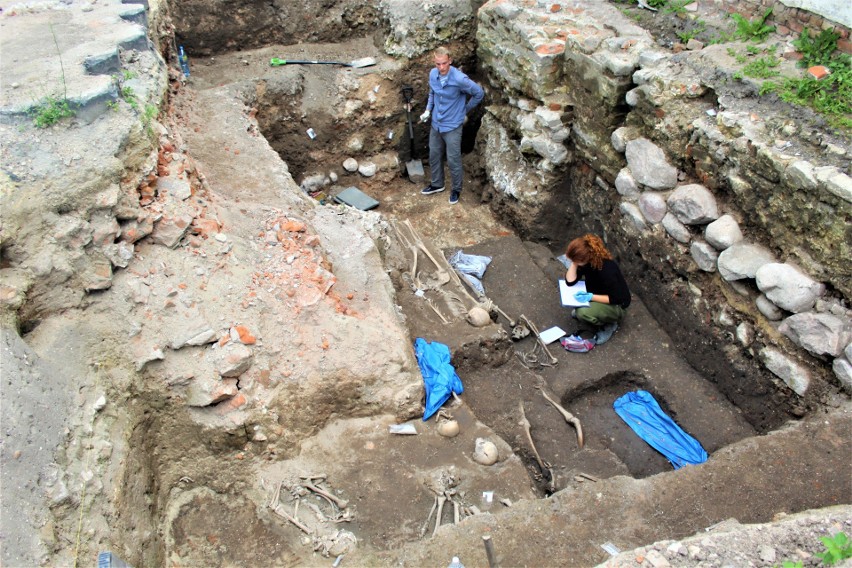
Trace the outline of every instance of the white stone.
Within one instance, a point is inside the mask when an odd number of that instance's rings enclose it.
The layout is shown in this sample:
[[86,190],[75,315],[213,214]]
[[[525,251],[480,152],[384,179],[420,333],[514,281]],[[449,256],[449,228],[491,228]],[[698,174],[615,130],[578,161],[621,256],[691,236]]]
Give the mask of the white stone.
[[348,172],[354,172],[358,170],[359,163],[353,158],[347,158],[342,165],[344,169]]
[[808,389],[810,378],[808,371],[803,367],[779,351],[773,348],[765,348],[760,351],[760,357],[767,369],[778,377],[799,396],[803,396]]
[[719,250],[723,250],[738,242],[743,241],[743,235],[737,222],[731,215],[726,214],[707,225],[705,232],[705,240]]
[[367,177],[371,177],[375,175],[377,170],[376,164],[368,162],[368,163],[359,164],[358,171],[362,176]]
[[834,359],[832,366],[832,368],[835,374],[840,381],[842,386],[847,392],[852,393],[852,364],[850,364],[849,360],[844,357]]
[[652,224],[660,223],[667,213],[667,208],[666,201],[663,195],[657,192],[643,192],[638,199],[638,206],[644,217]]
[[759,311],[770,321],[778,321],[782,319],[783,315],[782,311],[772,302],[765,295],[761,294],[756,300],[756,305]]
[[748,243],[738,243],[728,248],[720,253],[717,264],[720,273],[725,280],[729,281],[755,277],[757,270],[764,265],[775,261],[774,255],[768,250],[761,246]]
[[759,268],[755,274],[757,286],[773,303],[781,308],[794,313],[800,313],[810,310],[825,289],[824,285],[812,279],[793,266],[780,263],[767,263]]
[[619,127],[612,132],[611,139],[612,146],[618,153],[624,153],[626,149],[626,144],[631,140],[635,139],[638,135],[638,130],[634,127]]
[[745,347],[751,345],[754,340],[754,330],[749,324],[745,322],[741,322],[736,329],[736,336],[739,342]]
[[665,215],[662,221],[662,225],[670,236],[677,241],[684,244],[689,243],[691,239],[691,234],[688,228],[677,219],[675,215],[670,212]]
[[101,410],[106,406],[107,400],[105,396],[101,395],[95,402],[93,405],[93,409],[95,412],[99,412]]
[[707,243],[700,241],[693,241],[689,248],[693,259],[701,270],[707,272],[713,272],[716,270],[718,254],[716,250]]
[[829,314],[821,314],[810,312],[795,314],[785,319],[779,327],[779,331],[798,345],[817,355],[827,354],[833,357],[839,356],[852,337],[852,325],[849,320]]
[[633,229],[639,231],[643,231],[647,228],[644,217],[638,207],[634,204],[629,202],[623,201],[620,205],[620,211],[629,221]]
[[674,188],[677,182],[677,170],[669,164],[663,150],[644,137],[627,142],[625,152],[629,168],[637,182],[652,189],[663,190]]
[[224,346],[217,354],[217,359],[216,363],[219,374],[223,377],[238,377],[251,367],[253,356],[252,349],[240,343],[231,342]]
[[550,130],[556,130],[562,127],[561,115],[559,112],[551,110],[543,106],[536,107],[535,114],[539,123]]
[[788,166],[784,173],[784,179],[788,184],[797,189],[815,189],[817,186],[817,180],[814,174],[814,167],[810,162],[803,160],[797,160]]
[[331,183],[336,183],[338,180],[338,176],[336,172],[331,171],[330,173],[329,171],[328,177]]
[[615,187],[619,194],[629,199],[636,199],[641,194],[641,190],[630,172],[629,168],[622,168],[617,176],[615,180]]
[[668,206],[681,222],[687,225],[705,224],[719,217],[718,208],[716,200],[712,193],[704,186],[697,184],[687,184],[676,188],[668,197]]
[[842,172],[828,178],[825,183],[825,188],[831,193],[839,197],[847,202],[852,202],[852,178]]

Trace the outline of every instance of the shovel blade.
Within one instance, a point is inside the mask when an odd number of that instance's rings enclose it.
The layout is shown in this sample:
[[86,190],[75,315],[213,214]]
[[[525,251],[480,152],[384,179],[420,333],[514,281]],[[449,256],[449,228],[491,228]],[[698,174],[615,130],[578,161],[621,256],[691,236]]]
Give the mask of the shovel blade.
[[355,68],[360,68],[372,66],[376,65],[377,61],[371,57],[360,58],[362,59],[353,60],[349,65],[350,67]]
[[425,182],[425,173],[421,160],[411,160],[406,163],[406,171],[410,181],[416,184],[421,184]]

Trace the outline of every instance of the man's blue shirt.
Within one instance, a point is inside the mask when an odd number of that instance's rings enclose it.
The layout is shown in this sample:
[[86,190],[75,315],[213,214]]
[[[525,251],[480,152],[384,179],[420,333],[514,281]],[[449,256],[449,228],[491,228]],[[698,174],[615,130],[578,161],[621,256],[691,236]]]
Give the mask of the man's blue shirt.
[[437,68],[432,69],[429,76],[429,84],[430,90],[426,109],[431,111],[432,119],[432,127],[441,132],[447,132],[455,129],[462,125],[466,114],[480,103],[485,95],[483,89],[457,68],[450,66],[445,87],[441,85],[439,72]]

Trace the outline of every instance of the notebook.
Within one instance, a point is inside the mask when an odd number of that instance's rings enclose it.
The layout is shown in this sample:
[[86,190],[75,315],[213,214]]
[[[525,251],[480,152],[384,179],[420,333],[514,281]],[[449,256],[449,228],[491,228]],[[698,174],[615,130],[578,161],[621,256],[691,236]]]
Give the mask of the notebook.
[[585,281],[581,280],[569,287],[564,279],[559,279],[559,287],[561,302],[563,306],[570,307],[585,307],[589,306],[589,302],[580,302],[574,297],[577,292],[586,292]]

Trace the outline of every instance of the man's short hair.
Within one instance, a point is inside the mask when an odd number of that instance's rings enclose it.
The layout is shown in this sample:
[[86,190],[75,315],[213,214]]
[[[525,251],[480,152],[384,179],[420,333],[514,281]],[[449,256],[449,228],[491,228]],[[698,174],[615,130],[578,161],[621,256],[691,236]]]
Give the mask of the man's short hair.
[[436,48],[433,55],[436,57],[441,56],[446,56],[450,59],[452,59],[451,55],[448,49],[444,46]]

